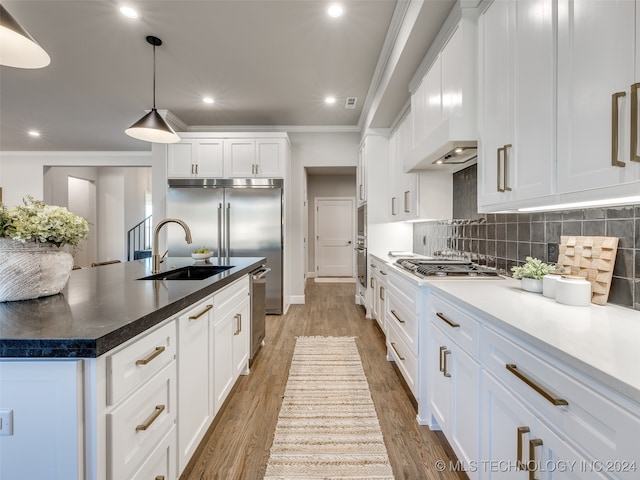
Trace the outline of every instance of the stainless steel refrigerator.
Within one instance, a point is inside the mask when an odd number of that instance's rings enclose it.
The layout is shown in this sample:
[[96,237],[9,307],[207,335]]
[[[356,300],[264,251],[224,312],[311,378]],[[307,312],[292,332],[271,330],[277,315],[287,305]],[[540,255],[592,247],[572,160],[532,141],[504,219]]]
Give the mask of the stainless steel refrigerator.
[[167,216],[179,218],[185,221],[191,229],[193,244],[189,245],[184,242],[184,231],[179,228],[168,228],[167,245],[170,256],[190,256],[194,249],[206,246],[221,258],[232,257],[266,257],[266,264],[271,270],[266,279],[266,314],[283,314],[283,180],[250,178],[236,179],[170,179],[168,183],[167,200]]

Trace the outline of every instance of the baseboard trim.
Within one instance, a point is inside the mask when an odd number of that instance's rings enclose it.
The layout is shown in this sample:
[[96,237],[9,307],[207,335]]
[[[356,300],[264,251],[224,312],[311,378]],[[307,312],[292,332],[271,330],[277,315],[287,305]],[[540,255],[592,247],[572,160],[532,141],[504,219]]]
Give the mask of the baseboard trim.
[[290,296],[290,304],[305,304],[305,295],[292,295],[294,296]]

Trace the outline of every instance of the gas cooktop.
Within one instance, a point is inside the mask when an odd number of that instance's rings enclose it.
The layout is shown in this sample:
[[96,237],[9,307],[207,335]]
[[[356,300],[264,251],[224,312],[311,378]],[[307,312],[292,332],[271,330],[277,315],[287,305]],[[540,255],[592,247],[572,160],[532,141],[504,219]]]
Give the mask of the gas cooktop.
[[479,265],[467,260],[452,259],[432,258],[427,259],[423,258],[402,258],[395,261],[397,266],[421,278],[432,277],[474,278],[501,278],[496,270],[488,267]]

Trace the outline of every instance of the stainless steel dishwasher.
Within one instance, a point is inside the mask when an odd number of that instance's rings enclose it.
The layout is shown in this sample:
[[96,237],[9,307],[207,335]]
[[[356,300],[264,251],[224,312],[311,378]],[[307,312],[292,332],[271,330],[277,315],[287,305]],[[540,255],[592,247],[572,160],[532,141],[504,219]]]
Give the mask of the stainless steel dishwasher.
[[265,307],[266,289],[266,275],[272,270],[263,265],[251,273],[251,300],[252,304],[251,321],[251,353],[249,363],[251,365],[264,342],[265,332],[265,319],[266,311]]

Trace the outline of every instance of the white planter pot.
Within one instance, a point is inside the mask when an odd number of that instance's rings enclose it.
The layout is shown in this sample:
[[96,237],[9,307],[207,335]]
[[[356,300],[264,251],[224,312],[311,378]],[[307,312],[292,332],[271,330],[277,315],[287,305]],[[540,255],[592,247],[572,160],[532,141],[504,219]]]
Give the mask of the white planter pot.
[[529,278],[522,278],[521,283],[522,289],[529,292],[537,293],[541,293],[543,289],[543,284],[542,280],[535,279]]
[[57,294],[63,289],[67,282],[73,267],[73,257],[67,252],[53,245],[32,241],[24,243],[12,239],[0,238],[0,297],[0,302],[31,299]]

